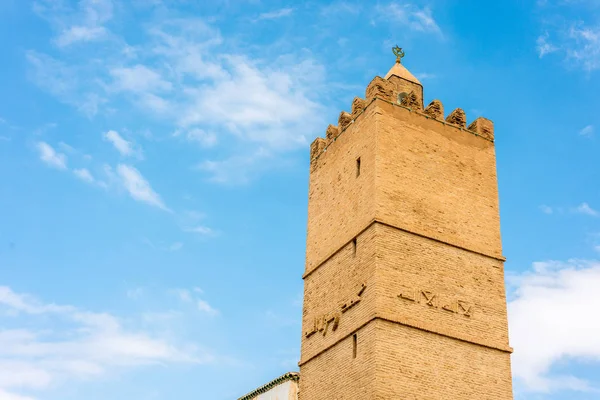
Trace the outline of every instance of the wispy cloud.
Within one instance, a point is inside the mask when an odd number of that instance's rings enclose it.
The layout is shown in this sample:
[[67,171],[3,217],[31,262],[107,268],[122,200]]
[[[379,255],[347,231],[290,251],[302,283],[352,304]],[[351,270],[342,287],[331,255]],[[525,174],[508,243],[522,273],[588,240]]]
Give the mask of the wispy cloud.
[[129,320],[126,328],[119,318],[111,314],[87,311],[73,306],[41,302],[33,296],[16,292],[8,287],[0,287],[0,314],[10,315],[13,323],[25,327],[14,329],[0,329],[0,368],[3,372],[0,377],[0,399],[23,399],[28,398],[21,392],[33,393],[43,391],[58,385],[69,385],[82,380],[103,379],[107,376],[116,374],[123,370],[146,367],[160,363],[207,363],[214,360],[212,356],[186,344],[175,343],[151,332],[131,329],[133,320]]
[[584,202],[584,203],[580,204],[574,211],[581,214],[597,217],[600,216],[600,212],[590,207],[589,204]]
[[258,16],[255,20],[255,21],[266,20],[271,20],[289,16],[294,12],[294,8],[283,8],[281,9],[263,13]]
[[600,263],[595,261],[571,260],[566,262],[548,261],[535,263],[530,271],[512,278],[515,285],[510,292],[514,299],[508,303],[510,338],[515,351],[512,357],[513,373],[516,379],[524,384],[527,389],[532,391],[549,392],[562,390],[583,391],[598,391],[591,384],[581,376],[567,373],[555,373],[552,368],[565,360],[600,364],[600,320],[589,316],[596,315],[600,304],[600,293],[597,289],[600,285]]
[[119,164],[116,170],[122,184],[133,199],[137,200],[161,209],[167,211],[172,212],[166,206],[159,195],[153,190],[150,184],[136,168],[132,166],[124,164]]
[[173,252],[181,250],[183,248],[184,244],[180,242],[176,242],[174,243],[173,243],[167,247],[167,250]]
[[73,172],[74,173],[76,177],[88,183],[94,183],[95,179],[94,178],[89,170],[85,168],[80,168],[82,169],[74,169]]
[[103,135],[103,139],[111,143],[119,153],[123,156],[132,156],[135,152],[132,143],[123,138],[118,132],[113,130],[110,130]]
[[553,208],[549,206],[545,205],[542,205],[539,207],[542,212],[546,214],[553,214],[554,212]]
[[238,156],[233,156],[225,159],[217,160],[206,160],[197,165],[196,168],[204,171],[210,174],[210,180],[222,184],[246,184],[259,172],[267,165],[272,156],[270,152],[263,148],[259,148],[255,153]]
[[432,73],[428,73],[422,72],[424,73],[417,73],[416,76],[419,80],[423,81],[427,80],[431,80],[437,78],[437,75]]
[[29,78],[37,85],[63,102],[72,106],[87,116],[92,117],[96,115],[100,106],[107,101],[98,89],[98,85],[97,80],[88,77],[81,79],[83,74],[77,66],[67,64],[45,54],[34,51],[27,51],[26,56],[29,67]]
[[579,131],[579,135],[584,136],[582,137],[590,138],[594,136],[594,132],[595,130],[593,125],[588,125]]
[[126,292],[126,296],[131,299],[136,300],[140,299],[144,294],[146,290],[142,287],[135,287],[137,288],[132,288],[127,290]]
[[207,301],[202,299],[197,296],[203,294],[203,291],[197,287],[190,290],[178,288],[179,289],[171,289],[170,292],[174,295],[181,301],[185,303],[192,304],[196,306],[197,310],[204,314],[211,316],[219,315],[219,311],[210,305]]
[[536,40],[536,49],[541,59],[550,54],[555,54],[563,59],[567,67],[591,72],[600,69],[600,26],[591,16],[596,12],[589,9],[593,2],[581,1],[564,1],[562,2],[552,2],[552,7],[548,7],[546,3],[538,5],[543,16],[542,24],[544,32]]
[[109,71],[111,75],[114,79],[113,88],[117,90],[138,93],[157,92],[170,91],[173,86],[170,82],[163,79],[159,73],[146,66],[138,64],[132,67],[124,67],[114,68]]
[[379,18],[390,21],[408,28],[414,31],[427,33],[431,33],[443,36],[441,29],[433,17],[432,10],[428,7],[421,8],[416,5],[396,2],[392,2],[386,5],[380,5],[376,7]]
[[204,226],[200,225],[184,229],[185,232],[197,234],[203,236],[210,236],[215,234],[215,233],[211,228]]
[[[187,131],[183,135],[187,141],[200,144],[201,147],[207,148],[212,147],[218,143],[217,135],[213,132],[208,132],[202,129],[198,128],[194,128]],[[175,137],[183,136],[181,130],[178,130],[173,133],[174,138]]]
[[558,48],[549,42],[549,35],[547,32],[544,34],[539,36],[536,42],[537,44],[537,50],[540,58],[542,58],[546,55],[555,52],[559,50]]
[[[324,105],[318,102],[319,94],[325,90],[325,71],[323,66],[310,57],[284,54],[272,59],[261,59],[230,51],[220,31],[199,18],[164,19],[140,33],[145,36],[135,50],[135,58],[127,58],[122,55],[124,39],[110,41],[102,46],[102,63],[74,55],[68,63],[33,50],[28,53],[31,79],[41,88],[92,117],[102,111],[111,112],[108,106],[118,101],[129,102],[149,118],[160,120],[187,141],[198,143],[204,149],[212,147],[227,136],[227,140],[239,142],[240,146],[228,146],[227,151],[218,153],[221,160],[208,162],[201,170],[211,175],[214,170],[214,163],[246,159],[246,164],[259,159],[251,156],[262,148],[274,153],[285,153],[308,145],[309,139],[324,123]],[[285,9],[263,15],[264,18],[282,17],[294,10]],[[226,183],[226,175],[220,174],[211,178],[213,182]],[[130,151],[124,146],[120,146],[126,154]]]
[[219,314],[218,310],[214,309],[209,303],[203,300],[199,299],[198,298],[197,303],[198,310],[209,315],[214,316]]
[[113,18],[113,4],[112,0],[79,0],[77,8],[68,6],[68,4],[51,0],[39,0],[34,3],[34,11],[43,18],[49,21],[56,29],[58,33],[54,40],[57,46],[62,47],[67,47],[78,43],[95,41],[106,38],[109,34],[109,30],[104,25]]
[[36,145],[41,160],[49,166],[55,168],[63,170],[67,169],[67,159],[65,154],[56,152],[54,148],[45,142],[38,142]]
[[569,31],[569,35],[570,43],[566,43],[571,46],[566,49],[569,59],[574,62],[585,70],[590,71],[596,70],[600,68],[600,27],[580,25],[573,25]]

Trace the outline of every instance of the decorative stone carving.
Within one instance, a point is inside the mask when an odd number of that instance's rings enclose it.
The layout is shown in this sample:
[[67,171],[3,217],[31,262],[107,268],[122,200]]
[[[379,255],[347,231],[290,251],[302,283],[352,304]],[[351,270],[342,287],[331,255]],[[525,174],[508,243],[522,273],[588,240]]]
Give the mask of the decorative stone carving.
[[380,77],[375,77],[368,86],[366,90],[366,99],[372,99],[376,97],[392,102],[394,101],[394,93],[395,87],[392,83],[387,80]]
[[330,124],[327,128],[326,133],[326,137],[327,141],[332,141],[334,138],[338,136],[339,132],[339,128]]
[[446,122],[457,125],[461,127],[466,127],[466,116],[465,112],[461,108],[457,108],[446,118]]
[[354,119],[363,111],[366,106],[366,102],[365,100],[358,97],[355,97],[352,103],[352,118]]
[[419,110],[421,109],[421,105],[419,100],[416,94],[412,91],[402,99],[401,104],[403,106],[410,108],[414,110]]
[[313,160],[320,154],[322,153],[326,146],[326,140],[320,137],[319,137],[313,141],[310,148],[310,159]]
[[494,140],[494,125],[492,121],[488,119],[483,117],[479,117],[469,125],[468,130],[472,131],[485,138],[489,140]]
[[444,118],[444,113],[443,104],[438,100],[433,100],[425,109],[423,113],[437,120],[443,120]]
[[352,121],[352,115],[344,111],[343,110],[340,114],[338,121],[338,126],[341,133]]

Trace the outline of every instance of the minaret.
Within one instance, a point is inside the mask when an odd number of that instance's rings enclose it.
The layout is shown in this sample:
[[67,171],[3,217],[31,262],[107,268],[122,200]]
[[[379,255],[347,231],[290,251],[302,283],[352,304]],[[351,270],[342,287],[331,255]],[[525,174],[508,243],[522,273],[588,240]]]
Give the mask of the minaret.
[[402,64],[403,51],[395,47],[396,63],[384,78],[375,77],[366,90],[366,99],[355,98],[350,112],[341,112],[337,126],[328,126],[325,138],[318,138],[311,144],[306,266],[304,277],[304,298],[302,344],[300,366],[300,400],[396,399],[415,400],[508,400],[513,398],[512,390],[503,263],[501,243],[493,123],[485,118],[478,118],[467,127],[465,113],[460,109],[453,110],[445,119],[442,104],[436,99],[423,109],[423,86]]

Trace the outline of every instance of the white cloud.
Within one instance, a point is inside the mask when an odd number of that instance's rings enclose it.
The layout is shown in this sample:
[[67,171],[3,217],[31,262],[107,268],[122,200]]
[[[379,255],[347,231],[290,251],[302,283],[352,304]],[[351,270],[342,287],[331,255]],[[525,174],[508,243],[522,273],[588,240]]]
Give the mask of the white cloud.
[[180,300],[187,303],[192,302],[192,295],[190,291],[186,289],[177,288],[175,289],[171,289],[169,292],[174,295]]
[[545,32],[538,37],[536,47],[540,58],[553,53],[561,56],[569,68],[581,69],[590,72],[600,69],[600,25],[595,21],[590,23],[585,21],[586,17],[573,20],[566,16],[576,13],[583,15],[588,12],[573,2],[556,3],[556,7],[548,8],[552,12],[544,17]]
[[[0,384],[0,399],[26,399],[22,391],[38,393],[60,385],[72,385],[77,382],[117,374],[122,370],[167,363],[205,363],[214,360],[210,355],[200,353],[192,346],[175,344],[151,332],[144,332],[125,328],[119,318],[110,314],[92,312],[66,305],[46,304],[29,295],[17,293],[8,287],[0,287],[0,314],[11,315],[12,325],[22,324],[23,329],[0,329]],[[126,326],[133,324],[131,318]]]
[[570,39],[566,49],[568,57],[585,70],[592,71],[600,68],[600,28],[581,25],[573,25],[570,30],[568,37]]
[[186,134],[186,139],[191,142],[195,142],[199,143],[203,147],[210,147],[214,146],[217,142],[217,136],[212,132],[207,132],[202,129],[198,128],[190,129]]
[[61,149],[68,153],[77,153],[77,150],[73,147],[66,143],[61,141],[58,145]]
[[65,154],[59,153],[54,150],[54,148],[45,142],[38,142],[36,146],[38,150],[41,160],[48,165],[55,168],[64,170],[67,168],[66,164],[67,160]]
[[195,294],[201,294],[204,292],[198,288],[193,288],[192,290],[177,288],[179,289],[171,289],[169,292],[177,297],[182,302],[196,305],[197,309],[201,312],[211,316],[215,316],[219,314],[219,311],[211,306],[208,302],[202,299],[197,298]]
[[[120,112],[109,107],[119,102],[129,102],[147,117],[160,120],[173,130],[178,130],[186,140],[198,142],[205,149],[225,140],[236,145],[224,148],[223,160],[207,161],[200,170],[210,173],[212,181],[227,183],[232,174],[215,174],[215,163],[231,164],[242,162],[255,171],[265,168],[249,164],[260,161],[254,154],[264,150],[278,154],[304,147],[325,124],[325,106],[317,101],[319,95],[330,89],[326,82],[323,66],[304,53],[300,56],[278,53],[275,57],[253,58],[231,51],[221,33],[199,18],[167,19],[152,25],[145,33],[149,35],[146,41],[142,39],[136,48],[134,65],[123,59],[124,40],[119,38],[97,47],[99,52],[93,60],[88,57],[71,57],[68,63],[36,52],[28,52],[31,79],[42,88],[91,117],[100,112]],[[252,174],[244,173],[244,180]]]
[[214,232],[211,228],[204,226],[199,226],[201,225],[193,227],[184,229],[185,232],[193,233],[198,234],[204,236],[209,236],[214,234]]
[[244,184],[248,182],[260,171],[267,165],[269,160],[272,156],[266,149],[260,149],[252,154],[238,156],[234,156],[221,160],[206,160],[198,164],[196,168],[206,172],[210,175],[210,180],[217,183],[224,184]]
[[320,106],[308,98],[302,83],[307,74],[314,74],[317,79],[322,72],[320,66],[310,61],[304,61],[286,71],[266,67],[261,69],[243,57],[227,57],[223,62],[231,74],[231,79],[216,81],[211,86],[189,88],[185,91],[187,98],[177,122],[183,127],[205,125],[207,129],[225,128],[232,134],[245,141],[252,142],[280,150],[291,149],[306,145],[309,132],[314,131],[321,125],[320,116]]
[[57,37],[56,42],[59,47],[63,47],[68,46],[74,43],[83,41],[85,42],[90,41],[97,40],[103,37],[107,34],[107,30],[103,27],[85,26],[73,26],[66,29]]
[[152,188],[149,183],[135,167],[123,164],[119,164],[117,167],[117,173],[121,181],[121,183],[133,199],[137,200],[170,212],[170,210],[166,207],[161,198]]
[[131,142],[126,140],[117,132],[113,130],[110,130],[103,135],[104,140],[108,141],[113,144],[113,145],[121,155],[125,156],[129,156],[135,153]]
[[26,396],[23,396],[12,393],[7,392],[1,389],[0,390],[0,400],[35,400],[34,398]]
[[511,300],[508,305],[511,342],[515,350],[512,357],[513,373],[529,390],[545,392],[561,390],[595,391],[592,384],[581,377],[564,373],[553,372],[553,367],[570,362],[600,363],[600,319],[594,317],[600,307],[600,262],[592,261],[571,260],[567,262],[550,261],[534,263],[532,271],[512,278],[516,285]]
[[582,214],[583,214],[596,217],[600,216],[600,212],[592,208],[588,204],[584,202],[575,209],[575,212]]
[[95,179],[94,178],[88,169],[84,168],[80,168],[82,169],[74,169],[73,172],[77,178],[78,178],[88,183],[95,183]]
[[54,0],[38,0],[34,5],[34,10],[42,17],[48,20],[55,28],[59,32],[54,41],[58,47],[66,47],[78,43],[95,41],[109,37],[109,31],[104,25],[112,19],[113,15],[113,4],[112,0],[79,0],[77,8],[71,7],[63,2],[58,2]]
[[437,75],[432,73],[417,73],[416,76],[419,80],[423,81],[427,80],[431,80],[437,78]]
[[546,205],[542,205],[539,207],[542,212],[546,214],[553,214],[554,211],[552,207]]
[[428,7],[420,8],[412,4],[404,4],[393,2],[386,5],[377,6],[376,10],[377,10],[379,17],[401,25],[417,32],[432,33],[442,36],[442,31],[433,17],[431,9]]
[[579,133],[579,135],[589,138],[593,137],[594,133],[594,126],[592,125],[586,125]]
[[211,306],[210,306],[208,302],[205,301],[198,298],[197,303],[198,310],[212,316],[218,315],[219,314],[218,310],[215,309]]
[[29,78],[37,85],[44,90],[56,97],[61,101],[74,107],[89,117],[93,117],[98,111],[100,105],[106,102],[106,99],[97,93],[98,89],[96,85],[97,80],[95,75],[90,77],[86,76],[78,67],[71,64],[68,65],[61,61],[44,54],[33,51],[27,51],[26,56],[29,67]]
[[538,53],[540,58],[542,58],[546,55],[555,52],[560,49],[550,43],[549,42],[549,35],[550,34],[546,33],[544,35],[540,35],[536,41]]
[[183,248],[184,244],[180,242],[176,242],[172,244],[166,249],[169,251],[173,252],[181,250]]
[[269,20],[278,19],[284,17],[289,16],[294,12],[294,8],[284,8],[277,10],[260,14],[255,20],[256,21],[265,20]]
[[140,299],[144,294],[146,290],[142,287],[135,287],[137,288],[128,289],[126,292],[126,296],[131,299],[136,300]]
[[168,91],[172,89],[172,84],[161,77],[159,73],[143,65],[137,65],[128,68],[122,67],[118,68],[114,68],[109,72],[114,79],[114,88],[117,90],[128,91],[136,93],[157,92]]

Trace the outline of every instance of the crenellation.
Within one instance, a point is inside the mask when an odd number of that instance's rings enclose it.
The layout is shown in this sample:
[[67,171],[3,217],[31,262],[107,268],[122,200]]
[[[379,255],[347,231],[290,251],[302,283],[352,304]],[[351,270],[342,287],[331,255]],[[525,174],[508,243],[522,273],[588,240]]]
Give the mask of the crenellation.
[[327,128],[326,133],[326,138],[328,142],[330,142],[339,135],[339,128],[330,124]]
[[352,119],[356,119],[364,110],[367,104],[366,100],[362,99],[358,97],[355,97],[352,103]]
[[423,113],[437,120],[443,121],[444,119],[444,110],[443,105],[440,101],[436,99],[431,102],[425,109]]
[[319,154],[323,153],[322,152],[325,148],[327,144],[327,142],[324,138],[318,137],[312,143],[310,147],[310,157],[311,161],[315,160]]
[[479,117],[469,125],[467,129],[489,140],[494,141],[494,125],[492,121],[488,119],[483,117]]
[[395,93],[395,86],[390,82],[386,79],[376,76],[370,83],[367,87],[366,92],[366,98],[368,99],[379,98],[391,102],[395,102],[396,100],[394,93]]
[[344,131],[345,130],[347,126],[351,124],[353,120],[352,115],[345,111],[341,111],[338,121],[338,125],[340,132]]
[[415,110],[418,111],[422,110],[422,106],[421,102],[418,97],[413,90],[409,94],[403,97],[400,103],[403,106],[410,108],[411,110]]
[[449,114],[447,118],[446,117],[446,122],[452,124],[465,128],[466,126],[466,116],[465,112],[461,108],[457,108]]

